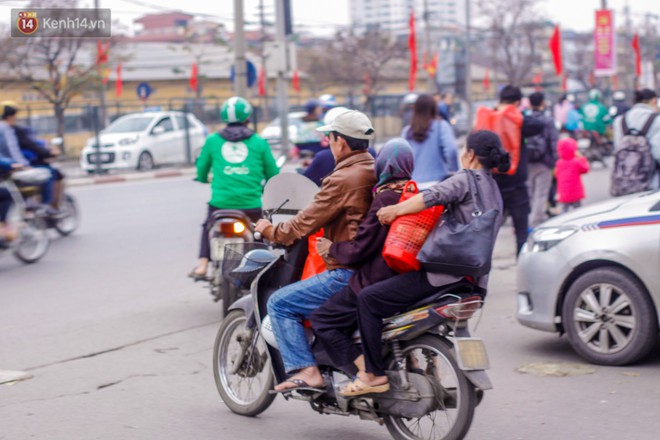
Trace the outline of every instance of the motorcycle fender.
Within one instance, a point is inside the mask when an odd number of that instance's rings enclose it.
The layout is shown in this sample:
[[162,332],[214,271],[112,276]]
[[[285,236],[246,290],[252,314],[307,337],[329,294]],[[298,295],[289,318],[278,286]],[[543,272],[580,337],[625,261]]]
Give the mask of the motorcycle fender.
[[472,371],[463,371],[463,373],[466,377],[473,385],[479,389],[484,390],[489,390],[494,388],[485,370],[474,370]]
[[248,328],[252,329],[256,327],[256,322],[254,312],[254,304],[253,299],[251,295],[246,295],[233,303],[229,308],[228,312],[235,310],[242,310],[248,318],[246,325]]

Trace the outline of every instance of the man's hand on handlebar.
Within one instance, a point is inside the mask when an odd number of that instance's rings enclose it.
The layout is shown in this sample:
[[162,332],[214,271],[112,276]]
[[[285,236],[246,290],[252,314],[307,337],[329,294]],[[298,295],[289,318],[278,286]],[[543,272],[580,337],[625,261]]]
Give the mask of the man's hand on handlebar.
[[264,238],[269,241],[273,241],[273,227],[271,222],[265,219],[261,219],[256,222],[255,228],[255,232],[259,233]]

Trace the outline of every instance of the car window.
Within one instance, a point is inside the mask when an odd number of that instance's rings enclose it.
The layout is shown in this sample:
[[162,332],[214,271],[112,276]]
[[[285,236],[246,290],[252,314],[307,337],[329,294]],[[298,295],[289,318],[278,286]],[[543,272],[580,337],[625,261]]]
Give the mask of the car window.
[[660,211],[660,201],[654,205],[650,210],[650,212],[656,212]]
[[115,121],[106,128],[104,129],[104,133],[119,133],[140,132],[145,130],[149,124],[153,119],[153,117],[149,116],[139,117],[135,117],[121,118]]
[[172,121],[170,117],[165,117],[158,122],[154,128],[160,126],[164,127],[165,131],[165,132],[169,132],[174,131],[174,129]]
[[[185,124],[185,119],[183,115],[175,115],[175,117],[177,124],[177,128],[180,130],[185,130],[186,125]],[[188,125],[192,128],[193,126],[192,122],[189,121]]]

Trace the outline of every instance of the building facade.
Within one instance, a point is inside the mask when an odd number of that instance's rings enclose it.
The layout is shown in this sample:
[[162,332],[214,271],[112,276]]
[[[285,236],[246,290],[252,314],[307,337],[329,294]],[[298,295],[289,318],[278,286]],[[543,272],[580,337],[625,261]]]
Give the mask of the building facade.
[[360,33],[373,29],[378,29],[390,33],[395,37],[400,37],[409,33],[409,23],[410,11],[414,10],[417,25],[417,29],[423,29],[424,15],[426,9],[431,29],[456,28],[465,23],[466,0],[350,0],[350,15],[353,28]]

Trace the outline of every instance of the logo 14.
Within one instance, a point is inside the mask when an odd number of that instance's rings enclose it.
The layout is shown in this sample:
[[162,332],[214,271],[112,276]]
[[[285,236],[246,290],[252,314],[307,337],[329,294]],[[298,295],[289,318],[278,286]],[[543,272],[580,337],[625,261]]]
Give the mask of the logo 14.
[[37,31],[39,24],[36,12],[23,11],[18,13],[17,27],[20,32],[26,35],[30,35],[35,33]]

